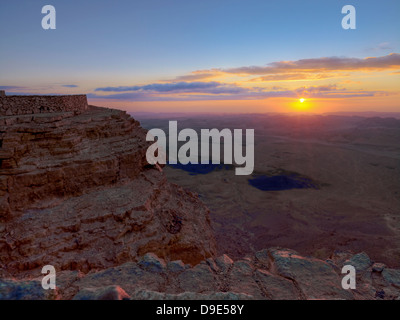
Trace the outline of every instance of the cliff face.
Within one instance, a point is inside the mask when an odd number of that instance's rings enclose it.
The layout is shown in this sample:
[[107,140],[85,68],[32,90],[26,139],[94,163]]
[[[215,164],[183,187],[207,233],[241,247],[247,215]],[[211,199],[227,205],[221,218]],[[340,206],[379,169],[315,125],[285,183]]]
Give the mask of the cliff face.
[[57,270],[79,270],[85,273],[92,269],[104,269],[134,260],[150,251],[167,260],[181,259],[186,263],[195,264],[215,254],[215,242],[209,223],[208,210],[195,195],[167,182],[163,173],[147,164],[145,157],[148,144],[145,140],[146,131],[133,119],[123,111],[93,107],[79,114],[73,112],[47,113],[0,117],[0,250],[1,276],[22,276],[36,272],[46,264],[54,265]]

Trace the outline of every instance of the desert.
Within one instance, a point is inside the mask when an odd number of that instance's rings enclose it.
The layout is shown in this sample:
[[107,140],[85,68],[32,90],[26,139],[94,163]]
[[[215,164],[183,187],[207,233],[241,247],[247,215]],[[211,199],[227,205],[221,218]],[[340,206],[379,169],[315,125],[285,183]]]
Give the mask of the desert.
[[[273,115],[225,115],[217,117],[176,115],[183,127],[200,128],[219,128],[252,127],[255,131],[255,167],[253,177],[265,175],[275,177],[283,174],[301,176],[315,184],[311,186],[291,188],[284,190],[263,191],[252,186],[252,178],[235,176],[231,170],[215,170],[206,174],[195,174],[168,166],[164,170],[170,180],[199,194],[211,211],[211,218],[216,235],[219,252],[239,257],[269,245],[288,247],[316,257],[326,258],[337,250],[365,251],[373,257],[399,268],[399,237],[400,187],[399,158],[400,120],[392,118],[334,115]],[[151,119],[149,115],[140,122],[145,128],[163,126],[162,119]]]

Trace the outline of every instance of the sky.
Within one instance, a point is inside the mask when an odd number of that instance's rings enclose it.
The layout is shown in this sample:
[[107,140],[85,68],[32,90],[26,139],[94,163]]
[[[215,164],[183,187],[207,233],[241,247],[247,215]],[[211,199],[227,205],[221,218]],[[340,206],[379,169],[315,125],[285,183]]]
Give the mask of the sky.
[[[400,1],[396,0],[303,0],[268,1],[264,0],[178,0],[114,1],[96,0],[74,1],[0,0],[0,90],[5,90],[7,94],[87,94],[89,103],[132,111],[157,112],[310,112],[314,113],[356,111],[400,112]],[[49,4],[56,8],[56,30],[42,29],[42,7]],[[353,5],[356,10],[356,29],[342,29],[342,7],[346,5]]]

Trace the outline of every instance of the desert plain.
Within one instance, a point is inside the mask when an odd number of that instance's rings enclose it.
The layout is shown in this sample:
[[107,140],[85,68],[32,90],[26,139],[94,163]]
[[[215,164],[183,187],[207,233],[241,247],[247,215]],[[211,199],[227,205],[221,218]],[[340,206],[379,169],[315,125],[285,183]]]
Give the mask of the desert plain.
[[[336,114],[317,115],[257,114],[224,115],[186,114],[140,114],[135,116],[146,129],[161,128],[167,132],[168,120],[177,120],[179,129],[192,128],[198,131],[205,128],[255,129],[255,164],[252,176],[235,175],[234,170],[218,169],[206,174],[199,174],[167,166],[163,168],[168,180],[196,193],[210,210],[210,218],[217,242],[218,253],[225,253],[236,258],[241,258],[265,247],[278,246],[291,248],[303,254],[325,259],[339,252],[347,251],[358,252],[364,251],[374,260],[383,262],[393,267],[400,267],[400,120],[393,116]],[[261,190],[251,185],[248,180],[261,175],[272,176],[291,173],[314,182],[315,188],[298,188],[283,190]]]

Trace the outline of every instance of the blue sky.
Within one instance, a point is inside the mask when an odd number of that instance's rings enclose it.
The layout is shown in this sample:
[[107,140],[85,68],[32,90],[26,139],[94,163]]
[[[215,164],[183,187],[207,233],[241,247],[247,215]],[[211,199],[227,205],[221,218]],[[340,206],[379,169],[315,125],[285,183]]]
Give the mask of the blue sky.
[[[379,57],[400,51],[400,1],[392,0],[373,1],[369,0],[306,0],[302,1],[292,0],[273,1],[259,0],[206,0],[198,1],[184,0],[108,1],[102,0],[90,1],[14,1],[2,0],[0,4],[0,36],[1,40],[0,61],[0,86],[18,86],[20,92],[67,93],[73,92],[95,94],[97,87],[145,86],[183,77],[200,70],[229,69],[253,66],[265,66],[273,62],[329,57],[349,57],[354,58]],[[357,30],[343,30],[341,26],[341,8],[347,4],[354,5],[357,11]],[[41,27],[41,7],[47,4],[53,5],[57,12],[57,29],[44,31]],[[236,79],[231,79],[229,86]]]

